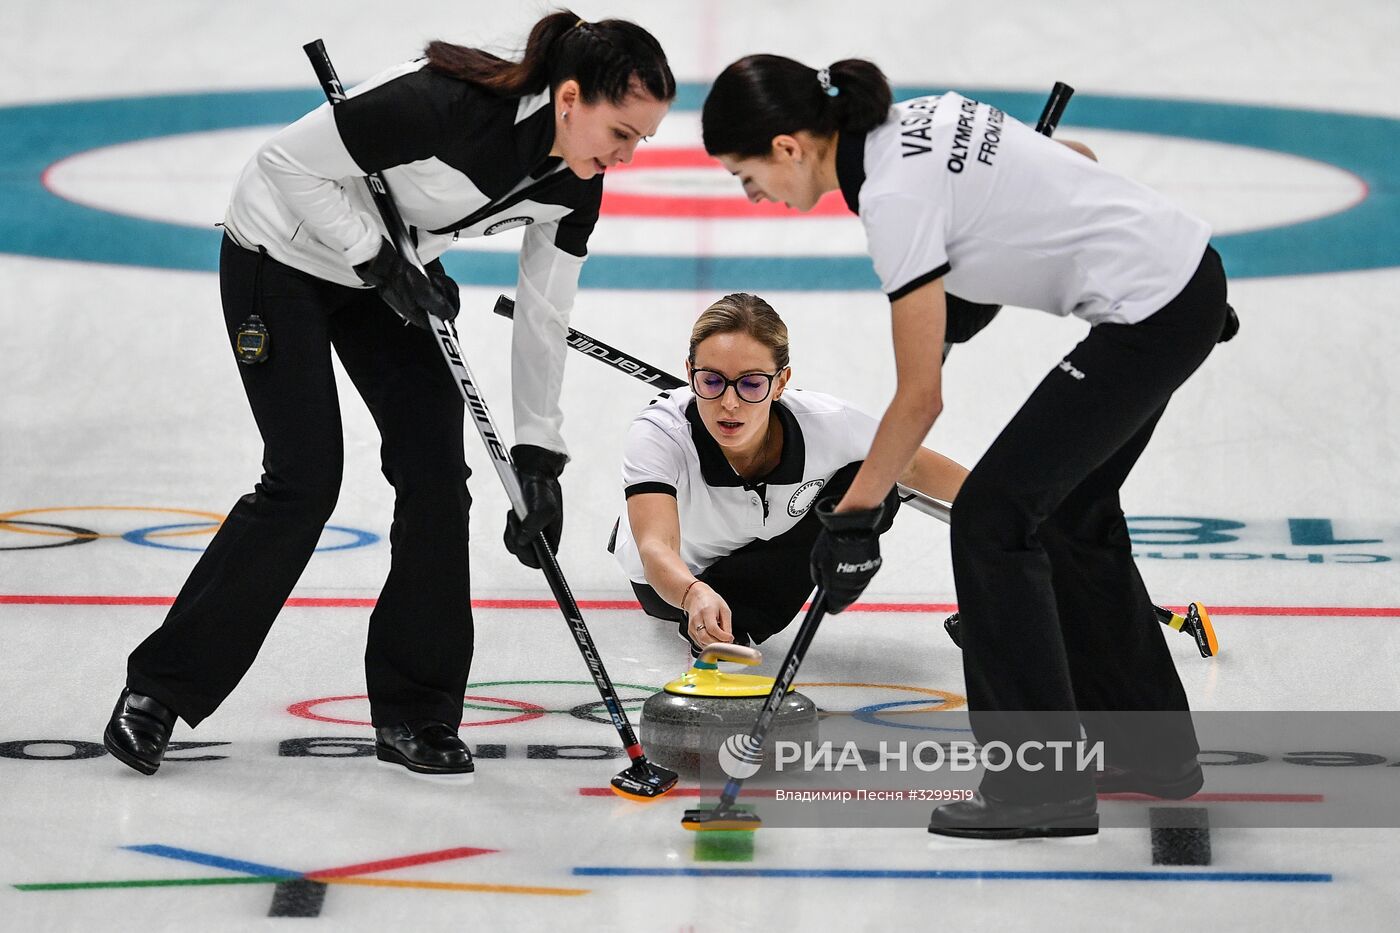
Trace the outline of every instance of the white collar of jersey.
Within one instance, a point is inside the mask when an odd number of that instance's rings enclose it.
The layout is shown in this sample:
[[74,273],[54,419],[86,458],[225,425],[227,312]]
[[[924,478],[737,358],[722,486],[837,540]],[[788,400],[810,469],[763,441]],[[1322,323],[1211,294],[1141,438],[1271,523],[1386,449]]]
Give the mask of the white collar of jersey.
[[518,102],[514,123],[518,124],[536,112],[542,107],[550,103],[552,92],[551,88],[547,87],[538,93],[520,98]]
[[[702,477],[706,485],[713,487],[744,487],[750,485],[733,468],[703,422],[693,398],[686,406],[685,416],[691,427],[692,440],[697,452]],[[805,443],[797,418],[781,400],[775,400],[771,408],[773,415],[778,418],[783,431],[783,449],[778,463],[771,472],[753,484],[792,485],[802,482],[805,463]]]

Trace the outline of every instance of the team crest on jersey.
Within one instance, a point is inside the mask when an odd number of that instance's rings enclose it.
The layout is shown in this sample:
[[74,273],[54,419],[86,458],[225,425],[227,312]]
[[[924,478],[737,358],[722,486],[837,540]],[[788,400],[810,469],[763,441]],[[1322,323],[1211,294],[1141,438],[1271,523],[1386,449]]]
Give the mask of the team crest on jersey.
[[808,482],[799,487],[793,494],[787,506],[787,511],[789,515],[795,518],[802,516],[811,506],[826,481],[825,479],[816,479]]
[[483,236],[490,236],[503,231],[521,226],[527,226],[535,222],[532,217],[524,216],[510,218],[496,222],[485,229]]

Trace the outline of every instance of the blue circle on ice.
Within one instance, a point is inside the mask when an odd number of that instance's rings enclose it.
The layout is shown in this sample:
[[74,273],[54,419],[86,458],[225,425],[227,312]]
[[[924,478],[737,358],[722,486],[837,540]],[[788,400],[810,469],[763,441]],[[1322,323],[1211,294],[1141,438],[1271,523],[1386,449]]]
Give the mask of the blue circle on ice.
[[[205,522],[201,523],[180,523],[143,527],[125,533],[120,537],[131,543],[164,549],[201,552],[205,550],[204,546],[190,546],[152,540],[151,536],[160,532],[186,528],[208,528],[212,531],[217,523]],[[338,544],[318,546],[315,550],[319,552],[353,549],[374,544],[380,540],[379,536],[371,532],[347,527],[326,525],[324,530],[346,533],[351,539],[347,542]]]
[[[206,272],[216,268],[219,232],[123,215],[66,201],[44,188],[43,171],[58,161],[100,147],[166,136],[291,122],[325,100],[319,91],[296,89],[183,94],[0,107],[0,251],[22,255]],[[1232,278],[1328,273],[1400,266],[1400,128],[1400,120],[1386,117],[1255,105],[1081,94],[1072,100],[1071,122],[1079,127],[1170,136],[1266,149],[1324,163],[1355,175],[1365,187],[1365,196],[1344,211],[1293,223],[1214,238]],[[582,285],[594,288],[673,288],[703,291],[832,290],[877,290],[878,284],[867,256],[717,256],[593,255],[584,267]],[[517,258],[510,253],[452,253],[444,259],[450,273],[464,285],[513,287],[517,274]],[[966,93],[1032,122],[1044,99],[1041,92],[967,89]],[[697,111],[707,88],[703,84],[683,84],[674,109]],[[897,88],[900,98],[940,92],[927,86]]]
[[870,705],[854,710],[851,715],[859,722],[891,728],[911,729],[921,731],[972,733],[971,728],[933,726],[883,719],[879,715],[882,711],[897,708],[926,705],[931,701],[926,698],[914,700],[888,702]]

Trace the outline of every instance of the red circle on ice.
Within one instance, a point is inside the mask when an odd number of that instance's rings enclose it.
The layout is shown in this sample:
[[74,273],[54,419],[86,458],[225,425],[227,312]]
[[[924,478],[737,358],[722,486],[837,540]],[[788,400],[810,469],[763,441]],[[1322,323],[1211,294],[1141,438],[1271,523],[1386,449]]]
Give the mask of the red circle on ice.
[[[367,695],[346,695],[325,697],[307,700],[292,704],[286,709],[289,713],[300,718],[327,723],[363,726],[371,725],[369,721],[354,720],[332,717],[313,712],[315,707],[330,703],[352,700],[368,700]],[[546,710],[538,705],[514,699],[469,695],[463,699],[504,704],[521,709],[521,713],[511,717],[484,721],[462,722],[461,727],[476,727],[524,722],[539,718],[545,714]]]
[[750,203],[744,196],[738,179],[729,175],[717,161],[699,148],[649,148],[638,150],[631,164],[619,164],[609,169],[602,202],[602,213],[615,216],[664,217],[759,218],[851,215],[838,191],[823,196],[813,210],[804,214],[779,203]]

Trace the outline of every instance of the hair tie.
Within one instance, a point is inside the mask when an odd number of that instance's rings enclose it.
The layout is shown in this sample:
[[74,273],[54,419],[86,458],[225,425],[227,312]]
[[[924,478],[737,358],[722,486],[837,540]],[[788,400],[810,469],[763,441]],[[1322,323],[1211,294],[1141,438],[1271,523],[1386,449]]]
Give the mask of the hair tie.
[[583,19],[581,18],[576,21],[573,28],[579,29],[589,24]]
[[817,73],[817,80],[820,86],[826,95],[830,97],[835,97],[840,93],[840,89],[832,84],[829,68],[822,68]]

